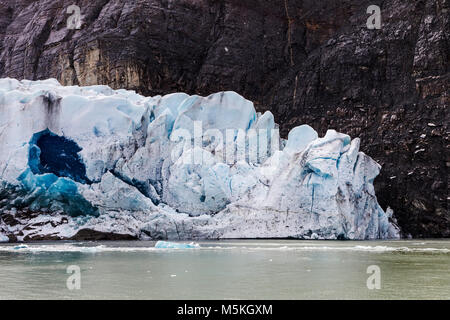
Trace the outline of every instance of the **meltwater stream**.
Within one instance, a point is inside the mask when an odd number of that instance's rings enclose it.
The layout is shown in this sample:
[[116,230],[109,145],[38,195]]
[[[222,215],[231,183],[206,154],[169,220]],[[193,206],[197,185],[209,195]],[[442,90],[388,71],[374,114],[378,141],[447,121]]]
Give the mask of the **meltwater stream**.
[[[450,240],[366,241],[307,241],[285,240],[237,240],[199,242],[200,249],[154,249],[155,242],[46,242],[22,245],[14,244],[0,244],[0,299],[450,299]],[[68,290],[67,283],[69,266],[78,266],[80,270],[80,290]],[[368,289],[367,280],[372,274],[367,273],[369,266],[378,266],[380,271],[381,289]]]

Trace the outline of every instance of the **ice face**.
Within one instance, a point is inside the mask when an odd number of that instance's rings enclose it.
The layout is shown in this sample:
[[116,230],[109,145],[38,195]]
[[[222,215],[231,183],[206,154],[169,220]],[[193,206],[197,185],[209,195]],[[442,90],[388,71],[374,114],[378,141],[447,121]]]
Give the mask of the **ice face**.
[[234,92],[222,92],[203,97],[177,93],[165,96],[145,97],[128,90],[113,90],[107,86],[63,87],[54,79],[39,81],[0,79],[0,211],[17,216],[25,212],[34,213],[12,228],[0,221],[0,234],[27,234],[25,225],[34,225],[33,235],[55,234],[68,239],[81,229],[130,234],[142,239],[161,239],[291,237],[303,238],[356,239],[397,238],[399,231],[391,222],[391,213],[385,213],[376,201],[373,182],[381,167],[359,150],[359,140],[329,129],[323,138],[309,125],[292,128],[287,140],[280,139],[272,113],[256,113],[252,103]]
[[3,242],[9,242],[9,238],[7,236],[0,233],[0,243]]
[[302,125],[292,129],[289,133],[288,140],[286,144],[285,151],[294,152],[300,152],[304,150],[308,145],[310,143],[318,139],[318,134],[314,129],[307,125]]

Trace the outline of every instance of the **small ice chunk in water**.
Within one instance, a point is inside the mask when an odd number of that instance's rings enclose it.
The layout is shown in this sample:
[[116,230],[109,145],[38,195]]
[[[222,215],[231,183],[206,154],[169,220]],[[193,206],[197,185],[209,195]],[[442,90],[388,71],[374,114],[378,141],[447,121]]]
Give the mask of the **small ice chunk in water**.
[[15,250],[26,249],[29,247],[26,245],[17,245],[19,246],[15,246],[14,249]]
[[192,249],[201,247],[199,245],[199,244],[191,242],[192,243],[179,243],[163,241],[158,241],[155,246],[155,248],[166,249]]

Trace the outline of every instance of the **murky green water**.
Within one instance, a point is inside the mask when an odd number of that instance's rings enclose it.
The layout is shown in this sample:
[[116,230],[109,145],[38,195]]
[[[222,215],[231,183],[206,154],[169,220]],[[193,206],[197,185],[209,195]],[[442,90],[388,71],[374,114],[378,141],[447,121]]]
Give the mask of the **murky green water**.
[[[153,248],[155,242],[80,242],[76,243],[60,242],[29,244],[24,248],[15,244],[0,244],[0,299],[450,299],[450,240],[425,240],[365,242],[262,240],[228,241],[200,242],[201,249],[171,250]],[[80,289],[68,290],[67,283],[69,266],[78,266],[80,270]],[[368,266],[379,266],[381,289],[368,289],[367,279],[372,276],[368,285],[376,285],[376,274],[367,274]]]

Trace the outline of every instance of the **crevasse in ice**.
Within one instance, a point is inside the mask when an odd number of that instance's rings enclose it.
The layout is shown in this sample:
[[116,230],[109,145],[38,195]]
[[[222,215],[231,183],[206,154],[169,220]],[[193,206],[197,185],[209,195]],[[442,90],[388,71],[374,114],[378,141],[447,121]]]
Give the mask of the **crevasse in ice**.
[[280,139],[273,115],[269,111],[262,114],[256,112],[252,103],[234,92],[222,92],[203,97],[178,93],[148,98],[127,90],[113,90],[106,86],[62,86],[54,79],[31,81],[5,78],[0,81],[0,213],[14,216],[18,223],[9,226],[2,220],[0,231],[2,237],[13,234],[20,238],[50,234],[69,239],[82,229],[131,235],[141,239],[259,238],[288,237],[311,239],[360,239],[397,238],[400,232],[391,221],[391,211],[385,212],[378,204],[372,183],[381,169],[377,163],[359,150],[359,140],[329,129],[323,138],[307,124],[291,129],[287,140]]

